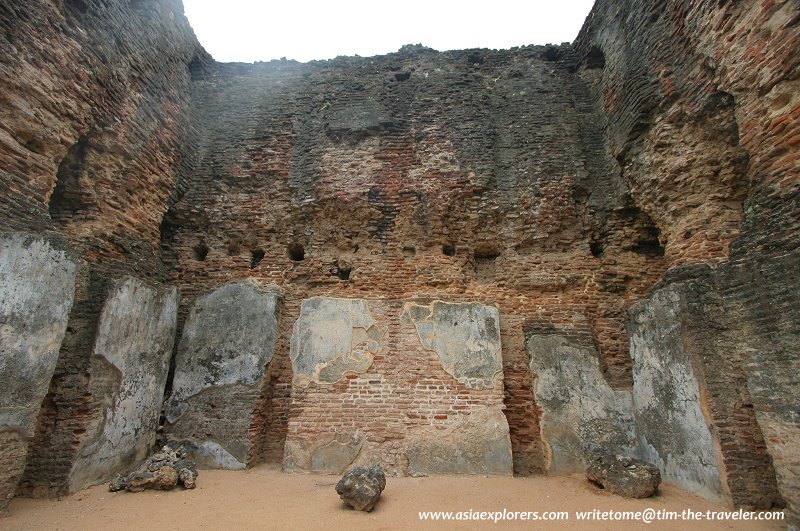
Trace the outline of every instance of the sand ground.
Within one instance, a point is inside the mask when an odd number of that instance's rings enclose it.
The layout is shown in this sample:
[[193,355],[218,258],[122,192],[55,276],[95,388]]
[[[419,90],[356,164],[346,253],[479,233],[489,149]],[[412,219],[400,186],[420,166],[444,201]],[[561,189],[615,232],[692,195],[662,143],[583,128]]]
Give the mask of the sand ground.
[[[657,496],[643,500],[629,500],[598,490],[581,477],[531,477],[527,478],[450,476],[419,478],[387,478],[387,487],[373,513],[358,512],[347,508],[333,491],[337,476],[286,474],[271,465],[243,471],[201,471],[196,490],[155,491],[110,493],[104,484],[58,500],[14,499],[9,507],[11,516],[0,520],[0,529],[22,530],[35,529],[61,530],[130,529],[162,530],[199,529],[473,529],[541,528],[556,529],[785,529],[783,522],[717,522],[657,521],[652,523],[609,521],[577,522],[575,511],[594,510],[640,511],[649,508],[681,512],[688,508],[697,511],[726,509],[673,487],[663,485]],[[479,522],[475,521],[445,522],[420,521],[419,511],[504,511],[569,511],[569,520],[549,523],[528,521]]]

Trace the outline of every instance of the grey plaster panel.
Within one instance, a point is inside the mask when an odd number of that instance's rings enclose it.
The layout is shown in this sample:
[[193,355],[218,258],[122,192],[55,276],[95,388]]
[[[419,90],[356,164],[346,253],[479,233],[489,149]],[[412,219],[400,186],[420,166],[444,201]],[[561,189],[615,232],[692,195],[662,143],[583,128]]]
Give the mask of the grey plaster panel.
[[630,392],[612,389],[602,375],[596,353],[592,347],[578,344],[563,335],[532,335],[527,340],[526,345],[530,360],[531,371],[534,378],[534,395],[542,410],[540,425],[542,436],[549,450],[549,472],[559,474],[585,471],[584,450],[589,447],[600,447],[617,453],[632,455],[635,448],[635,430]]
[[408,461],[408,473],[413,476],[433,474],[476,474],[509,475],[513,473],[512,454],[508,423],[505,416],[499,408],[489,408],[456,418],[446,429],[429,431],[410,435],[406,454]]
[[414,325],[424,348],[437,354],[445,370],[460,382],[469,387],[477,388],[492,387],[495,379],[502,371],[502,358],[499,329],[499,314],[496,308],[475,302],[465,303],[452,303],[435,301],[428,305],[421,305],[414,303],[407,303],[404,308],[404,315],[408,317]]
[[32,236],[21,233],[0,235],[0,383],[0,430],[5,427],[21,431],[26,438],[32,436],[40,405],[47,391],[65,332],[74,297],[75,281],[78,269],[77,260],[73,258],[60,238],[45,236]]
[[127,277],[114,284],[102,309],[93,351],[90,387],[97,401],[104,403],[102,415],[91,432],[86,435],[71,473],[70,490],[74,491],[109,479],[115,474],[124,471],[146,457],[155,440],[176,329],[177,319],[178,293],[176,288],[158,289],[132,277]]
[[665,481],[712,500],[721,500],[723,496],[717,453],[708,423],[701,408],[702,402],[699,383],[683,344],[680,316],[682,301],[678,289],[669,287],[655,292],[651,297],[634,305],[630,312],[630,335],[631,355],[634,360],[633,374],[634,378],[633,397],[635,407],[641,457],[658,465]]
[[263,288],[247,281],[226,284],[196,299],[189,313],[178,348],[172,393],[166,409],[166,434],[170,440],[187,445],[193,458],[203,466],[233,469],[246,467],[250,445],[250,427],[252,415],[260,393],[265,371],[273,356],[277,332],[280,294],[273,287]]
[[348,372],[363,373],[371,366],[375,354],[380,350],[385,330],[377,326],[371,314],[368,301],[359,299],[342,299],[323,297],[313,297],[302,301],[300,316],[294,325],[290,349],[295,385],[305,386],[312,381],[329,385],[338,381]]

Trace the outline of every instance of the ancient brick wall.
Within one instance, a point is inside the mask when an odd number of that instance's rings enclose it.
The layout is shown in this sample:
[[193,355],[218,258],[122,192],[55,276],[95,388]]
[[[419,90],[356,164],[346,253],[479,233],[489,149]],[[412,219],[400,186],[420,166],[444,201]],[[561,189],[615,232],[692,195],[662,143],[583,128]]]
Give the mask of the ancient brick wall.
[[[663,286],[682,296],[673,309],[689,371],[697,377],[701,406],[719,455],[723,493],[738,505],[764,507],[785,502],[798,513],[797,378],[800,239],[798,152],[800,16],[795,2],[599,0],[574,45],[438,53],[416,45],[385,56],[312,62],[275,61],[250,65],[215,63],[201,50],[175,0],[114,1],[67,0],[0,4],[0,224],[3,228],[61,232],[83,258],[64,342],[39,419],[21,491],[38,495],[63,492],[86,430],[101,412],[105,394],[91,394],[104,380],[91,369],[96,330],[110,285],[123,274],[177,286],[182,294],[177,335],[195,298],[233,280],[277,285],[282,293],[273,356],[264,372],[260,394],[248,392],[251,417],[246,462],[284,461],[286,440],[304,432],[318,437],[354,420],[342,397],[381,396],[387,375],[404,382],[395,362],[412,351],[419,392],[466,394],[396,318],[405,301],[477,302],[499,310],[505,408],[516,474],[551,470],[553,449],[540,424],[544,412],[535,391],[548,367],[531,371],[532,349],[552,362],[550,343],[577,350],[595,373],[603,397],[628,392],[633,378],[626,321],[630,307]],[[376,356],[370,371],[330,384],[293,385],[291,338],[304,301],[315,297],[381,301],[397,347],[389,357]],[[392,401],[387,416],[437,424],[414,405]],[[373,428],[359,419],[362,435],[379,447],[391,440],[393,422]],[[401,452],[387,446],[386,464],[405,474]],[[656,334],[647,333],[645,351],[658,352]]]
[[[114,400],[115,392],[92,354],[101,311],[112,282],[126,274],[162,283],[167,277],[159,257],[160,226],[163,213],[180,193],[179,169],[184,162],[180,149],[190,144],[191,131],[187,116],[192,65],[210,60],[196,41],[179,2],[66,0],[57,2],[3,2],[0,6],[0,131],[0,225],[5,229],[61,232],[83,259],[75,290],[75,298],[50,389],[43,403],[21,487],[22,492],[43,495],[63,494],[80,447],[90,436],[91,426],[104,416],[107,403]],[[38,411],[39,403],[29,405]]]
[[3,75],[0,79],[0,119],[4,129],[0,145],[0,213],[4,226],[27,229],[55,228],[67,234],[91,261],[127,262],[127,267],[146,275],[158,269],[159,224],[171,197],[177,193],[177,176],[188,131],[186,117],[191,62],[199,63],[207,59],[182,13],[182,4],[173,1],[99,2],[88,0],[65,0],[61,2],[4,2],[0,8],[0,19],[3,31],[0,46]]
[[[281,61],[252,65],[215,65],[198,73],[193,88],[193,112],[200,132],[187,193],[166,214],[161,251],[188,305],[195,295],[227,281],[250,277],[278,284],[284,289],[281,330],[268,386],[285,391],[292,376],[287,359],[290,328],[299,316],[297,301],[313,296],[403,299],[418,297],[473,301],[494,305],[500,310],[506,385],[506,406],[518,473],[543,471],[545,466],[523,335],[524,322],[533,319],[569,324],[578,313],[586,316],[601,355],[603,371],[615,386],[631,385],[624,320],[626,311],[663,273],[663,259],[652,221],[633,205],[605,149],[602,115],[592,100],[590,88],[575,74],[575,64],[569,47],[532,47],[502,52],[474,51],[440,53],[412,47],[386,57],[354,58],[304,64]],[[263,400],[270,448],[282,445],[276,435],[285,431],[288,400],[277,396]]]
[[504,392],[500,339],[499,314],[495,308],[472,302],[459,303],[322,298],[304,300],[300,316],[294,327],[290,352],[293,368],[293,387],[283,465],[285,469],[340,473],[352,464],[380,463],[392,475],[443,473],[510,474],[513,468],[508,425],[502,411]]
[[[635,200],[658,226],[669,266],[686,265],[670,271],[664,280],[688,291],[689,306],[681,312],[690,329],[685,341],[704,377],[706,407],[724,461],[728,493],[736,504],[762,506],[780,503],[773,472],[774,463],[779,488],[797,519],[798,464],[797,429],[797,383],[780,375],[798,362],[798,299],[798,217],[800,102],[798,95],[800,16],[796,2],[600,2],[575,43],[584,77],[592,79],[609,121],[610,147]],[[795,397],[793,406],[776,396]]]

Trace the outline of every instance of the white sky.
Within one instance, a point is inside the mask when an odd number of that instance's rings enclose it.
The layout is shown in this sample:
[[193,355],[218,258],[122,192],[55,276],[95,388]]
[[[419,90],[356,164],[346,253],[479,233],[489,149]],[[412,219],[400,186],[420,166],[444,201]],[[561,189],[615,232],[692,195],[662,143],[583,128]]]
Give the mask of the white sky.
[[249,62],[285,58],[301,61],[332,58],[341,55],[373,56],[397,51],[404,44],[422,44],[440,51],[470,48],[508,48],[522,45],[573,42],[591,8],[594,0],[484,0],[480,2],[444,0],[396,0],[389,2],[378,0],[339,0],[326,2],[317,0],[184,0],[185,12],[200,42],[216,60],[227,62]]

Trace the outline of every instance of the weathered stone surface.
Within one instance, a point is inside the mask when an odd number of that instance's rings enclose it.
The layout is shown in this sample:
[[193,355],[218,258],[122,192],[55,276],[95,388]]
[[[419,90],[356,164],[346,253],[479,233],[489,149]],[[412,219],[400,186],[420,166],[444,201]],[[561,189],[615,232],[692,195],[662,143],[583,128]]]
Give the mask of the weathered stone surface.
[[408,460],[408,474],[414,476],[422,476],[432,474],[477,474],[510,475],[513,471],[512,457],[507,420],[500,409],[486,409],[480,412],[475,412],[451,422],[445,429],[427,431],[409,436],[409,442],[405,453]]
[[385,329],[376,326],[371,314],[368,301],[357,299],[339,299],[320,297],[313,297],[302,302],[301,313],[293,328],[290,351],[295,385],[302,385],[312,382],[330,384],[337,382],[347,373],[363,373],[371,366],[374,355],[381,349]]
[[284,451],[283,469],[287,471],[310,471],[322,473],[340,474],[358,461],[364,461],[358,458],[365,445],[364,436],[357,431],[353,432],[342,431],[327,437],[310,439],[298,438],[287,440]]
[[496,308],[478,303],[451,303],[435,301],[426,307],[412,302],[405,306],[404,311],[416,328],[421,341],[426,349],[434,351],[439,357],[445,370],[460,382],[470,387],[480,388],[493,386],[495,377],[502,373],[502,361],[499,328],[499,314]]
[[367,512],[371,511],[377,503],[383,490],[385,489],[386,481],[385,474],[379,465],[374,465],[368,468],[360,467],[354,468],[348,471],[336,485],[336,491],[344,501],[354,509]]
[[340,473],[353,463],[356,458],[359,454],[363,445],[363,439],[358,433],[351,436],[345,436],[339,435],[328,443],[317,447],[311,452],[311,470],[318,472]]
[[175,468],[164,466],[152,472],[148,470],[135,472],[132,473],[128,476],[126,489],[130,492],[141,492],[148,489],[161,490],[169,490],[174,489],[177,485],[178,475]]
[[800,383],[797,360],[792,358],[788,352],[772,352],[762,348],[751,348],[749,353],[751,357],[747,366],[748,388],[756,403],[760,406],[756,412],[760,428],[763,430],[766,445],[775,467],[777,484],[787,506],[788,521],[800,530],[800,411],[797,404],[800,399]]
[[22,233],[0,234],[0,383],[0,438],[3,450],[0,460],[0,513],[12,497],[24,468],[29,443],[33,435],[40,405],[46,394],[66,329],[68,317],[73,301],[75,280],[78,268],[77,262],[61,238],[53,236],[32,236]]
[[629,454],[635,447],[635,431],[630,391],[614,390],[603,377],[594,347],[583,339],[573,338],[562,335],[534,335],[528,337],[526,345],[530,360],[531,371],[534,378],[534,394],[542,409],[540,423],[542,436],[548,447],[548,471],[559,474],[585,471],[584,450],[591,446],[602,446],[618,453]]
[[131,492],[141,492],[147,489],[164,490],[171,490],[180,485],[187,489],[192,489],[196,487],[196,481],[198,474],[194,463],[186,458],[186,453],[183,447],[172,448],[165,445],[161,450],[151,455],[139,469],[126,475],[118,475],[109,483],[109,490],[113,492],[124,490]]
[[650,298],[635,305],[630,313],[631,354],[634,360],[634,377],[633,398],[639,438],[639,454],[643,459],[655,463],[662,471],[666,481],[707,498],[719,500],[723,498],[716,446],[709,428],[709,421],[702,410],[705,406],[693,364],[685,349],[680,310],[682,303],[680,292],[674,288],[665,288],[654,293]]
[[92,355],[90,389],[95,401],[101,406],[87,432],[81,439],[80,449],[72,467],[69,482],[69,490],[74,491],[106,481],[115,474],[130,467],[145,458],[155,440],[175,335],[177,319],[178,294],[176,288],[156,289],[131,276],[117,282],[109,292],[101,314]]
[[586,477],[591,481],[600,485],[609,492],[631,498],[645,498],[655,494],[661,481],[661,477],[659,469],[651,463],[638,459],[616,455],[604,452],[590,452],[586,458],[589,464],[586,471]]
[[264,373],[273,356],[277,327],[279,296],[275,291],[264,290],[249,282],[236,282],[224,285],[196,299],[188,316],[178,348],[172,394],[167,404],[165,433],[168,440],[185,445],[190,456],[202,466],[236,469],[246,467],[251,443],[251,420],[261,388]]

